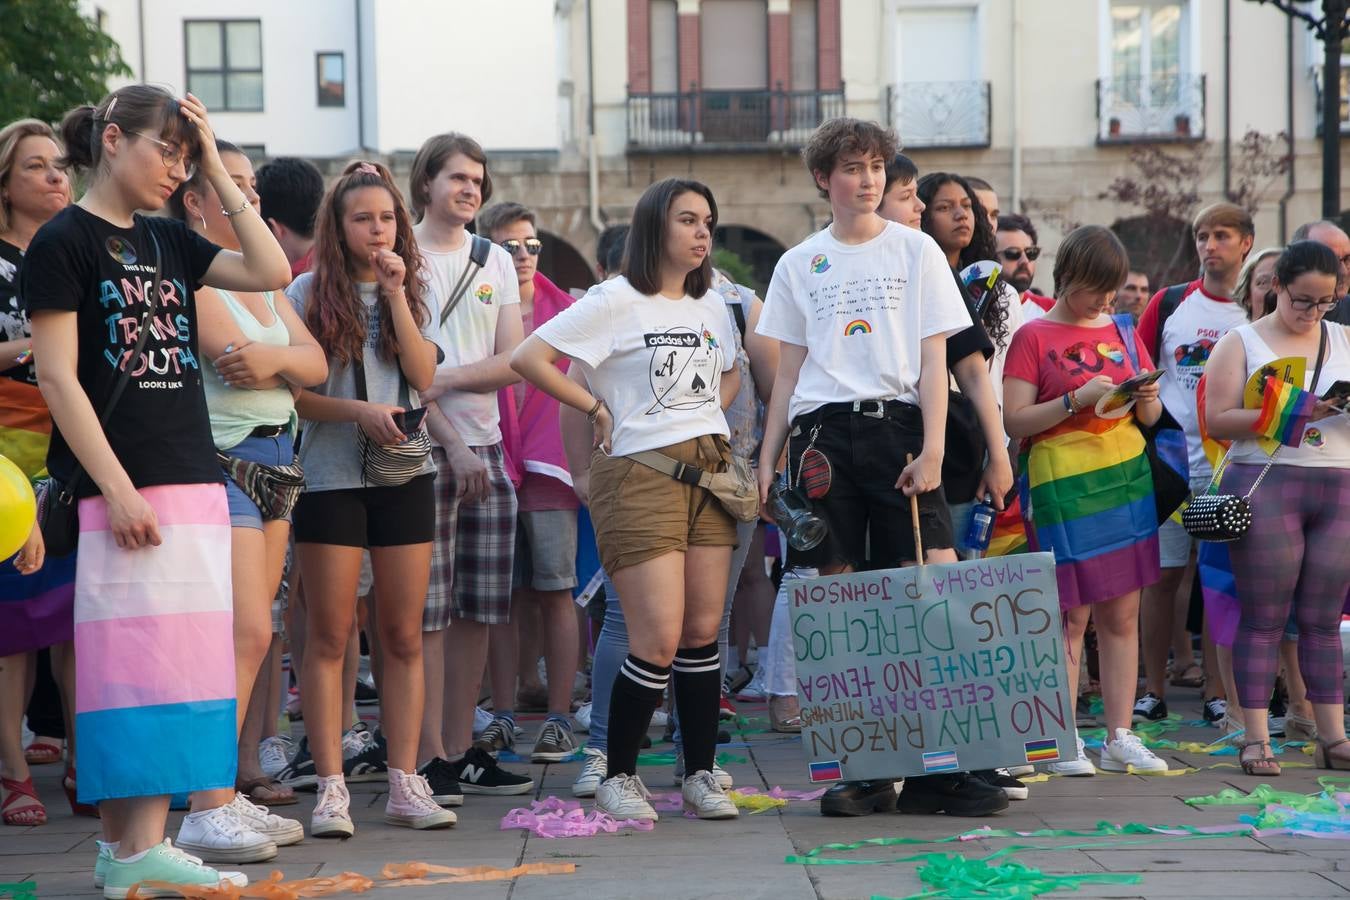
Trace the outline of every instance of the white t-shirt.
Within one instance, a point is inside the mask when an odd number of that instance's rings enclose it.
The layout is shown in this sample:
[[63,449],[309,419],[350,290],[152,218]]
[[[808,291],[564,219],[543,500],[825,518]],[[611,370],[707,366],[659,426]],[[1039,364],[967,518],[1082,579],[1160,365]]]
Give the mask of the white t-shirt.
[[877,238],[852,246],[837,241],[826,227],[781,256],[769,287],[757,329],[759,334],[808,348],[788,410],[790,421],[827,403],[874,399],[896,399],[917,405],[921,339],[936,335],[948,335],[973,325],[944,255],[928,234],[889,221]]
[[735,365],[735,342],[724,298],[713,290],[696,299],[688,296],[678,300],[640,293],[621,275],[592,287],[583,298],[535,330],[534,335],[581,364],[591,388],[607,404],[613,416],[612,454],[618,456],[664,447],[702,435],[730,436],[721,405],[720,377]]
[[[472,239],[467,234],[463,246],[453,251],[439,252],[420,248],[426,264],[422,276],[427,288],[427,300],[433,316],[430,333],[446,355],[438,370],[479,362],[495,355],[498,318],[502,307],[520,302],[517,278],[510,256],[498,245],[491,246],[487,263],[475,276],[442,328],[440,324],[440,312],[468,262]],[[467,446],[494,446],[502,440],[496,391],[481,393],[448,390],[436,400],[440,408]]]
[[1200,435],[1197,404],[1197,387],[1210,354],[1219,340],[1231,330],[1247,322],[1247,314],[1241,306],[1229,300],[1212,298],[1197,287],[1185,296],[1163,324],[1162,344],[1155,356],[1155,361],[1166,372],[1159,382],[1161,402],[1182,427],[1186,435],[1190,476],[1194,478],[1208,475],[1212,469],[1204,451]]

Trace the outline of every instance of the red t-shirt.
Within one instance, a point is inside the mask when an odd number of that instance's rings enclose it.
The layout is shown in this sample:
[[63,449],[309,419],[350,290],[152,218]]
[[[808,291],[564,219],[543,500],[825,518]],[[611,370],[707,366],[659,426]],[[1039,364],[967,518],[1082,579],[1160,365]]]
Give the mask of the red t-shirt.
[[[1014,334],[1005,362],[1005,378],[1017,378],[1037,386],[1037,403],[1060,397],[1099,375],[1108,375],[1117,385],[1136,373],[1115,323],[1108,319],[1104,327],[1087,327],[1063,324],[1042,318],[1027,323]],[[1136,331],[1136,350],[1142,367],[1152,369],[1152,359]]]

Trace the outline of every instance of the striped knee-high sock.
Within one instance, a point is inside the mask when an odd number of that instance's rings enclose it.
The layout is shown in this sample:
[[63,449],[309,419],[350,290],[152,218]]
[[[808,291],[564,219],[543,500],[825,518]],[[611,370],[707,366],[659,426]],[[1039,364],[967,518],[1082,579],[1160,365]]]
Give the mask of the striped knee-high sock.
[[711,770],[714,762],[718,721],[721,682],[719,648],[716,642],[703,647],[678,649],[673,662],[674,693],[681,727],[686,766],[685,771],[690,774],[702,770]]
[[630,653],[619,669],[612,688],[608,726],[607,777],[622,774],[632,775],[636,773],[637,759],[643,734],[649,726],[653,712],[660,705],[672,669],[645,661]]

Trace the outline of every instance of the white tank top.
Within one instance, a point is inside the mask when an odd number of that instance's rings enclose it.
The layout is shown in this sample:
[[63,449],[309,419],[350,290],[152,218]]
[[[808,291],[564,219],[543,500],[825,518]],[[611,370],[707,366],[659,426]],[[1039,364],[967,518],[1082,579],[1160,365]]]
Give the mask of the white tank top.
[[[1350,415],[1341,414],[1328,417],[1309,424],[1299,447],[1283,447],[1275,459],[1275,465],[1350,468]],[[1303,388],[1321,396],[1338,380],[1350,380],[1350,329],[1338,324],[1326,322],[1328,343],[1321,373],[1315,385],[1308,385],[1314,374],[1315,356],[1308,359]],[[1248,378],[1266,364],[1277,358],[1276,354],[1257,333],[1251,324],[1233,329],[1243,341],[1246,358],[1246,370]],[[1264,465],[1269,458],[1254,438],[1234,441],[1229,461]]]

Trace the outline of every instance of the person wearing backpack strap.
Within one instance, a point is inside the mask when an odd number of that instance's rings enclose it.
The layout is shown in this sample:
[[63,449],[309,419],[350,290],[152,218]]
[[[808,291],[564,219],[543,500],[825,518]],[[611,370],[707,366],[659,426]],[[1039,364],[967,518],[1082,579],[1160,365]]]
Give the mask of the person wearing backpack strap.
[[[1247,321],[1247,311],[1231,299],[1242,266],[1253,245],[1254,227],[1250,214],[1233,203],[1217,203],[1200,210],[1191,225],[1196,252],[1202,263],[1202,275],[1193,282],[1169,286],[1155,294],[1139,321],[1138,331],[1147,350],[1165,373],[1159,383],[1164,410],[1185,432],[1191,489],[1204,490],[1213,472],[1202,446],[1197,409],[1197,386],[1213,347],[1229,331]],[[1142,653],[1146,675],[1145,692],[1137,701],[1132,717],[1137,721],[1161,720],[1168,714],[1165,697],[1169,645],[1174,655],[1172,685],[1199,687],[1202,669],[1194,663],[1186,622],[1191,593],[1186,575],[1192,564],[1193,541],[1174,517],[1159,528],[1161,578],[1144,591],[1141,603]],[[1206,635],[1204,656],[1205,718],[1215,723],[1224,715],[1226,699],[1210,639]]]
[[[498,640],[489,649],[491,630],[509,626],[518,501],[506,469],[497,391],[520,380],[508,363],[523,334],[518,283],[512,260],[505,250],[467,229],[493,191],[484,151],[473,138],[454,132],[428,138],[415,157],[410,178],[410,200],[417,223],[415,230],[424,261],[423,276],[437,308],[435,334],[445,353],[431,388],[422,394],[429,401],[428,426],[437,445],[432,454],[435,467],[436,526],[429,588],[423,621],[423,646],[427,700],[418,758],[420,771],[433,782],[433,793],[440,802],[457,802],[461,793],[516,794],[531,791],[533,779],[498,768],[494,753],[514,745],[515,664]],[[473,736],[474,711],[488,654],[492,655],[492,695],[495,717],[476,745]]]

